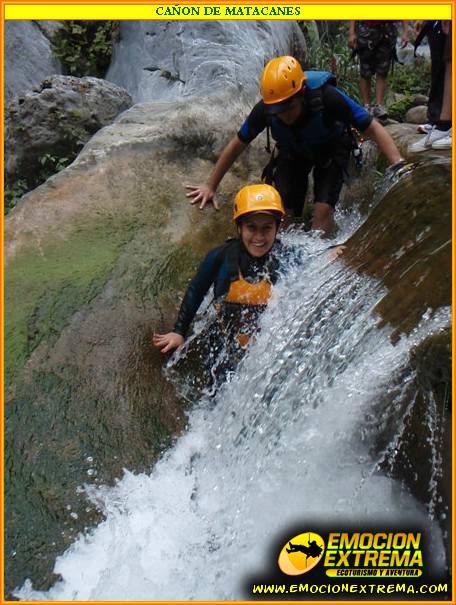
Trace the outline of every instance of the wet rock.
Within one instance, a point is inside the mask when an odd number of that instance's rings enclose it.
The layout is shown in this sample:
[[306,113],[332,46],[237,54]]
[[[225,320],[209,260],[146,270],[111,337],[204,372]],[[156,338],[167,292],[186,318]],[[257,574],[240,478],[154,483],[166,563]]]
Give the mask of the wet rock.
[[[128,90],[135,102],[150,101],[163,101],[185,96],[208,96],[221,91],[234,92],[246,98],[251,98],[258,94],[258,77],[266,61],[275,56],[289,53],[293,47],[305,48],[304,36],[295,22],[267,21],[233,21],[228,29],[223,21],[121,21],[120,40],[114,47],[112,64],[106,75],[107,79]],[[170,39],[177,41],[170,52]]]
[[60,63],[52,54],[49,36],[60,22],[32,21],[5,21],[5,40],[4,93],[5,102],[9,101],[14,97],[21,97],[44,79],[54,74],[62,74],[62,67]]
[[[452,413],[452,367],[451,330],[447,328],[428,337],[411,351],[409,367],[396,377],[396,382],[378,402],[378,413],[387,421],[376,428],[380,430],[375,439],[375,449],[383,453],[382,470],[405,484],[407,488],[426,508],[431,519],[435,519],[441,526],[447,553],[447,562],[451,561],[451,535],[448,531],[452,508],[451,487],[452,478],[451,441]],[[397,426],[402,428],[398,435]]]
[[451,161],[442,158],[420,164],[401,180],[401,187],[393,185],[382,199],[381,203],[373,209],[366,221],[348,242],[350,250],[346,260],[357,269],[382,280],[388,291],[375,307],[383,322],[394,326],[393,340],[398,339],[401,332],[409,333],[417,324],[427,309],[434,309],[451,304],[451,208]]
[[18,178],[24,178],[33,183],[42,168],[42,157],[48,154],[56,158],[74,158],[76,154],[97,130],[113,121],[116,116],[131,105],[131,99],[126,91],[111,83],[95,78],[78,78],[60,75],[51,77],[42,81],[39,87],[19,100],[15,100],[6,108],[5,129],[5,142],[6,158],[5,169],[7,184]]

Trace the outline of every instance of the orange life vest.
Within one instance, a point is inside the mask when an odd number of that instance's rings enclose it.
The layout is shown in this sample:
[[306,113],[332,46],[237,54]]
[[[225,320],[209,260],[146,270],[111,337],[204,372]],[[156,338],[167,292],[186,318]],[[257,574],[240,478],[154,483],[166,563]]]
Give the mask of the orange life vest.
[[272,293],[272,285],[266,278],[256,283],[251,283],[245,280],[239,271],[239,279],[231,283],[229,290],[224,300],[226,302],[245,305],[267,305]]
[[[271,297],[272,291],[272,285],[269,280],[265,279],[255,283],[251,283],[245,280],[239,271],[239,279],[231,283],[223,302],[233,305],[239,305],[247,308],[252,307],[258,311],[260,307],[265,307],[268,303]],[[248,321],[244,326],[240,325],[238,333],[236,335],[236,339],[241,347],[246,347],[252,336],[252,322]],[[254,316],[257,317],[256,311]]]

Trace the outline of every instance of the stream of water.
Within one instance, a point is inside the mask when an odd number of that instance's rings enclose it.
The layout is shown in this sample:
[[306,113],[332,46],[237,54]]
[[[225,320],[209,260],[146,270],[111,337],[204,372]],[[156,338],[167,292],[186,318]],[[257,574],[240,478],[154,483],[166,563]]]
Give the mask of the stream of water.
[[[338,260],[331,262],[323,241],[296,230],[283,235],[284,242],[302,249],[306,263],[295,265],[276,287],[274,297],[262,319],[262,331],[234,374],[214,397],[203,397],[190,411],[187,431],[148,474],[135,474],[127,471],[114,487],[87,487],[87,496],[105,512],[106,520],[79,540],[57,560],[54,571],[63,577],[48,593],[37,592],[28,581],[15,593],[20,599],[71,600],[171,600],[175,599],[228,600],[247,598],[243,590],[243,579],[267,566],[271,542],[291,525],[342,520],[346,522],[425,523],[431,528],[435,566],[444,568],[445,558],[439,529],[431,523],[426,512],[399,484],[378,472],[383,453],[372,454],[369,426],[383,419],[372,417],[374,402],[389,388],[395,376],[407,363],[410,347],[451,322],[449,308],[428,314],[412,334],[391,345],[389,327],[378,328],[373,308],[384,292],[382,284],[354,273]],[[352,231],[357,220],[347,219],[340,235],[340,242]],[[400,439],[400,424],[394,439]]]

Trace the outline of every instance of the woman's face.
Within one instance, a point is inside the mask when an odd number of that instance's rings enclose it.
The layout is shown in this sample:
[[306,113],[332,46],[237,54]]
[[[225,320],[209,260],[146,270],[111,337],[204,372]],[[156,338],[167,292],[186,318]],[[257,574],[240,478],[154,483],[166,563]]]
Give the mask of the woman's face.
[[274,243],[278,229],[276,220],[272,215],[257,213],[247,217],[241,221],[239,229],[240,233],[240,237],[245,247],[250,255],[256,257],[260,257],[268,253],[271,249]]

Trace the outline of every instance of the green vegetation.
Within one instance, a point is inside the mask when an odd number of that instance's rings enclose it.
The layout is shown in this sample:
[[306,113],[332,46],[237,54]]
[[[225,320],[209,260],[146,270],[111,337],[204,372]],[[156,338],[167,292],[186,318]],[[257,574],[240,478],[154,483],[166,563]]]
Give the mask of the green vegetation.
[[388,106],[388,116],[394,120],[401,122],[405,119],[405,116],[408,110],[413,107],[414,101],[414,97],[410,96],[405,96],[405,97],[395,102]]
[[27,176],[18,179],[10,186],[5,187],[4,202],[4,215],[8,214],[12,208],[14,208],[20,200],[22,196],[46,181],[52,175],[62,170],[74,160],[77,154],[77,149],[71,154],[66,154],[71,157],[56,157],[49,153],[45,154],[38,159],[39,167],[36,173],[32,176]]
[[62,63],[68,74],[79,77],[88,76],[103,77],[109,66],[112,54],[112,43],[117,34],[119,25],[117,21],[70,21],[64,21],[63,26],[57,30],[52,41],[52,46],[54,54]]
[[12,208],[14,208],[22,196],[26,193],[32,189],[28,184],[26,179],[18,179],[9,188],[5,188],[4,201],[4,212],[5,216]]
[[[359,93],[359,68],[357,63],[352,56],[352,50],[347,46],[348,30],[348,22],[339,22],[337,27],[332,32],[324,34],[320,33],[320,38],[316,39],[312,37],[308,47],[307,60],[303,67],[306,69],[312,69],[329,71],[335,74],[338,82],[338,86],[355,99],[360,100]],[[305,22],[298,21],[298,23],[305,34]]]
[[422,57],[417,57],[413,65],[403,65],[396,62],[392,71],[389,76],[389,86],[392,91],[398,93],[414,95],[422,94],[426,95],[429,93],[430,79],[430,73],[431,65],[429,60]]
[[185,84],[185,83],[180,77],[179,73],[174,74],[167,70],[161,70],[160,72],[160,76],[172,82],[177,81],[181,82]]

